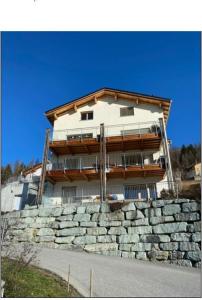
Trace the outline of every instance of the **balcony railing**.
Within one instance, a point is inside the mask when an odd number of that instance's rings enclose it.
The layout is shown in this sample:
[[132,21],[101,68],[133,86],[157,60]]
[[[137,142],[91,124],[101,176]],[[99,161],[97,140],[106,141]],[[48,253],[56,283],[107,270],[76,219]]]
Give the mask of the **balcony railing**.
[[[161,168],[165,168],[164,158],[162,156],[154,161],[152,153],[136,152],[135,153],[129,154],[124,153],[120,155],[112,155],[110,154],[106,156],[106,170],[110,170],[112,168],[117,167],[121,167],[126,169],[131,166],[137,166],[142,167],[150,165],[160,166]],[[98,171],[100,167],[99,160],[99,156],[87,156],[83,157],[68,158],[61,162],[55,162],[47,166],[47,171],[56,170],[85,170],[94,169]]]
[[[160,135],[160,127],[159,122],[153,121],[151,122],[143,122],[128,124],[111,125],[105,126],[105,136],[107,137],[118,136],[126,137],[124,136],[136,135],[140,136],[140,137],[146,134],[151,134]],[[55,130],[53,131],[51,140],[54,141],[59,141],[63,140],[70,141],[82,141],[88,139],[93,139],[97,138],[98,140],[100,133],[100,128],[101,127],[97,126],[95,127],[77,128],[73,129]]]

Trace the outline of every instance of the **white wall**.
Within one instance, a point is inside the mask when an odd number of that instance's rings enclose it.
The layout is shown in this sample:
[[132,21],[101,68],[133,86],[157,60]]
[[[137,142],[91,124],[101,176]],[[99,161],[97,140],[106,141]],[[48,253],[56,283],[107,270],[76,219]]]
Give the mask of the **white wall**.
[[16,181],[8,184],[1,189],[1,211],[5,212],[8,211],[19,210],[21,205],[21,196],[17,196],[17,195],[21,195],[23,191],[23,184]]
[[[85,133],[93,131],[85,128],[88,127],[93,127],[97,126],[99,127],[102,122],[106,125],[131,124],[139,122],[145,122],[158,121],[158,119],[163,117],[163,112],[162,108],[156,105],[148,104],[136,104],[132,101],[118,99],[117,101],[113,98],[107,96],[95,103],[93,101],[83,106],[78,108],[76,112],[72,110],[63,115],[58,117],[58,119],[54,121],[54,129],[55,131],[59,130],[83,128]],[[120,117],[120,108],[130,106],[134,106],[134,115],[130,116]],[[93,120],[89,120],[81,121],[81,113],[86,111],[93,111],[94,115]],[[123,129],[121,127],[119,128],[110,129],[112,135],[121,132],[119,131]],[[125,130],[133,128],[128,125],[128,129],[126,126]],[[94,136],[100,132],[94,132]],[[60,135],[63,134],[65,139],[65,134],[61,132]]]

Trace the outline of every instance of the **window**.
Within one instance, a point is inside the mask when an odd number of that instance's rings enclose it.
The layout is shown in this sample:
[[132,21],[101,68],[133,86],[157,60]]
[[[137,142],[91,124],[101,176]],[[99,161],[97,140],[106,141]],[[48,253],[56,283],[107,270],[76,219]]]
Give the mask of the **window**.
[[90,112],[82,112],[81,115],[81,120],[92,120],[93,118],[93,111],[88,111]]
[[129,116],[134,115],[134,108],[132,107],[123,107],[125,108],[120,108],[120,114],[121,118],[123,116]]

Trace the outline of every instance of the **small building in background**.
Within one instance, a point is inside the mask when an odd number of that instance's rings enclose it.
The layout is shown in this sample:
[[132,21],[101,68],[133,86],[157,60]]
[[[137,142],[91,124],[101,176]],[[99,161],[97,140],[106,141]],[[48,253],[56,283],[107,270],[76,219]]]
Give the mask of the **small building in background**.
[[26,204],[31,205],[35,204],[41,173],[42,168],[42,164],[40,163],[30,168],[17,177],[10,178],[7,183],[3,186],[2,185],[1,194],[1,211],[3,212],[7,212],[11,211],[20,210],[24,208]]
[[201,180],[201,163],[196,163],[198,164],[193,165],[189,168],[187,170],[186,175],[186,179],[189,180]]

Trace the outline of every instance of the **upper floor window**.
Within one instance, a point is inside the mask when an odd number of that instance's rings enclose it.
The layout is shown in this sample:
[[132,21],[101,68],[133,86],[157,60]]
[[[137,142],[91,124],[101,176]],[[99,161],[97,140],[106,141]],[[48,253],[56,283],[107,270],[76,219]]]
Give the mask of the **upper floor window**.
[[86,112],[81,112],[81,120],[92,120],[93,118],[93,111],[90,111]]
[[129,116],[134,115],[134,108],[132,107],[123,107],[125,108],[120,108],[120,114],[121,118],[123,116]]

